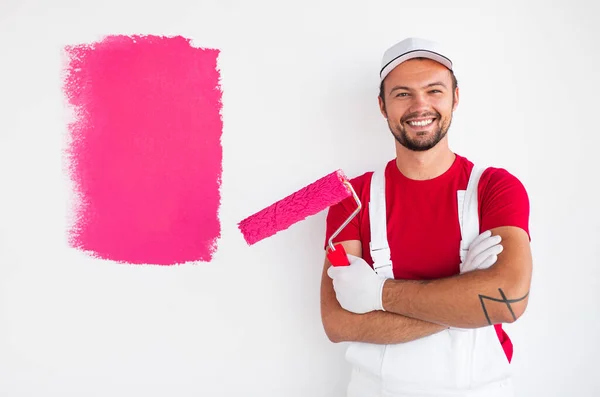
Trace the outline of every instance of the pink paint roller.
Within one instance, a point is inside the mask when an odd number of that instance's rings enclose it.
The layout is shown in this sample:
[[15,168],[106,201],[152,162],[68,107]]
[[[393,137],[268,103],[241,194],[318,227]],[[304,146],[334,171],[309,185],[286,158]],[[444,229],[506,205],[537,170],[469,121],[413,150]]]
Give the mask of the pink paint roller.
[[360,201],[352,186],[342,171],[337,170],[265,208],[241,221],[238,226],[248,244],[251,245],[275,234],[306,218],[326,209],[352,195],[357,204],[357,208],[333,234],[327,241],[330,249],[327,255],[330,262],[335,266],[344,266],[349,265],[345,250],[341,244],[334,247],[333,240],[341,231],[359,212],[362,206]]

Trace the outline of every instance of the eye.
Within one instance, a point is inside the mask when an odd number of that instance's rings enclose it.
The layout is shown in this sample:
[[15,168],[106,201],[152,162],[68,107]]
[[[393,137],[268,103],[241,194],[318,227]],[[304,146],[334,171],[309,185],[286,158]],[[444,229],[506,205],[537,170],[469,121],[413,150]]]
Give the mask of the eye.
[[435,90],[431,90],[430,93],[441,93],[443,92],[437,89],[433,89]]
[[410,95],[407,93],[400,93],[396,94],[396,97],[404,97]]

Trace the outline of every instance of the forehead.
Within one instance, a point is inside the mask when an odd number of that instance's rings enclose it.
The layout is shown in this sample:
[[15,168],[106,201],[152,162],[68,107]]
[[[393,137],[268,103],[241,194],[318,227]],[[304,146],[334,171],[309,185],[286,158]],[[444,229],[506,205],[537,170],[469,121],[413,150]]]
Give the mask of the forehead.
[[411,59],[399,65],[390,72],[386,78],[389,83],[385,83],[389,87],[397,85],[420,87],[435,81],[440,81],[451,85],[451,73],[447,68],[439,63],[429,59]]

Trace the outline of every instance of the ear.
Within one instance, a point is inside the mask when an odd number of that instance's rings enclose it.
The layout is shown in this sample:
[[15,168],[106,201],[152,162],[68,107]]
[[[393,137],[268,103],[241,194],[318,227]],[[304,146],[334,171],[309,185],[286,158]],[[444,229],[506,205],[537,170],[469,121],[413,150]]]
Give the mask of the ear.
[[378,96],[378,100],[381,114],[382,114],[385,119],[387,119],[387,114],[386,110],[385,103],[380,96]]
[[455,111],[459,103],[459,87],[456,87],[454,95],[453,111]]

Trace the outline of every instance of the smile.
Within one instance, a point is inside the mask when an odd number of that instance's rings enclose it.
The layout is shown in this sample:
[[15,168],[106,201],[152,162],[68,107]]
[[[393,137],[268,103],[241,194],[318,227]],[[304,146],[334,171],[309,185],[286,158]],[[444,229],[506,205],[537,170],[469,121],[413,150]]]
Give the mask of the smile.
[[411,126],[418,127],[422,127],[430,125],[434,120],[435,119],[427,119],[423,120],[418,120],[408,121],[407,123]]

